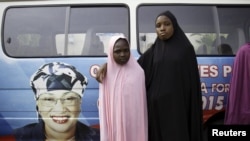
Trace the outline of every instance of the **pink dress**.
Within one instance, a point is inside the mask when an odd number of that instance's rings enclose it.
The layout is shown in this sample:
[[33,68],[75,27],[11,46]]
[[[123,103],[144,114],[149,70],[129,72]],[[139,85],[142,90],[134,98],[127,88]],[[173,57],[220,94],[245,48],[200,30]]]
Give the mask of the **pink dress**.
[[125,38],[120,36],[116,36],[111,38],[109,47],[109,51],[107,65],[107,72],[106,76],[104,80],[100,85],[99,94],[99,113],[100,123],[101,141],[147,141],[148,135],[147,106],[146,99],[145,78],[143,69],[139,65],[136,60],[131,54],[129,61],[124,65],[119,65],[114,61],[113,56],[113,48],[116,41],[120,38]]

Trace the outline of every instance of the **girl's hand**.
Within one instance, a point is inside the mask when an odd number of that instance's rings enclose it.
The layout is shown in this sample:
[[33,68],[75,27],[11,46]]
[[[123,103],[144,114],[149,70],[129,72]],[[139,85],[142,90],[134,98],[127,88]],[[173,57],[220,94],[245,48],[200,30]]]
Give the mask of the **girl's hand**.
[[96,76],[96,80],[100,83],[102,83],[102,82],[106,75],[107,69],[107,63],[106,63],[102,65],[97,72]]

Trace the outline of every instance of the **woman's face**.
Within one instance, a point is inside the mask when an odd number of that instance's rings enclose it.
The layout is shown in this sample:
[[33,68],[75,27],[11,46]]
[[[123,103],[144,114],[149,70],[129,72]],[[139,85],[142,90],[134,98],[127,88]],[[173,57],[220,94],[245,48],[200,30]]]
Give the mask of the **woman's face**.
[[51,131],[55,132],[66,133],[73,129],[76,125],[81,109],[81,99],[79,95],[73,92],[65,90],[55,90],[40,95],[37,101],[38,111],[42,118],[45,123],[45,128],[46,132],[50,132]]
[[130,57],[130,49],[129,45],[127,41],[123,39],[118,39],[115,44],[113,50],[113,57],[116,63],[120,65],[123,65],[127,63]]
[[155,24],[157,36],[162,40],[164,40],[168,39],[172,36],[174,32],[174,28],[171,20],[166,16],[162,15],[163,16],[159,16],[156,20],[156,26]]

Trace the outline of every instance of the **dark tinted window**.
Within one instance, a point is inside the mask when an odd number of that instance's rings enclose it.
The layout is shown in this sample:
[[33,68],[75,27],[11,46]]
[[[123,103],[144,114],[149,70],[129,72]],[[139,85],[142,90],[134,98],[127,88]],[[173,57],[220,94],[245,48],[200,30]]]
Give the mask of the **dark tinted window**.
[[106,6],[70,7],[28,7],[12,7],[6,10],[4,22],[3,36],[4,40],[3,45],[5,51],[9,56],[16,57],[43,57],[66,56],[105,56],[108,45],[108,41],[111,35],[118,34],[123,34],[128,37],[129,27],[129,12],[127,7],[122,5],[117,6],[111,5],[113,6]]
[[243,44],[248,41],[248,33],[246,29],[250,28],[249,27],[250,14],[250,7],[242,6],[223,6],[200,5],[192,6],[188,5],[184,6],[177,5],[179,6],[170,5],[172,6],[159,6],[141,5],[137,10],[138,20],[137,24],[139,33],[138,34],[138,45],[141,52],[143,52],[150,47],[154,41],[156,37],[155,28],[155,19],[158,14],[164,11],[169,10],[176,16],[178,22],[190,40],[193,45],[197,55],[231,55],[236,54],[239,47]]

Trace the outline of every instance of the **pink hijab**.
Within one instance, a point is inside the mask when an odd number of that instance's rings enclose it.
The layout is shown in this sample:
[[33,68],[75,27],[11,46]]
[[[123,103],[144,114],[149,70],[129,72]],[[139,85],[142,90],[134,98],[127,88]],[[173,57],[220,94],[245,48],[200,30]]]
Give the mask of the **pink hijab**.
[[236,55],[234,62],[231,79],[230,85],[230,89],[229,91],[225,115],[225,124],[250,124],[250,72],[250,43],[246,43],[239,49]]
[[147,141],[147,133],[148,129],[147,124],[147,119],[146,96],[145,81],[144,72],[137,62],[137,61],[131,54],[128,62],[124,65],[120,65],[115,62],[113,58],[113,48],[115,44],[118,39],[122,38],[128,40],[124,37],[120,36],[115,36],[110,39],[108,58],[107,65],[107,71],[106,76],[104,80],[100,85],[99,94],[99,115],[100,121],[101,141]]

